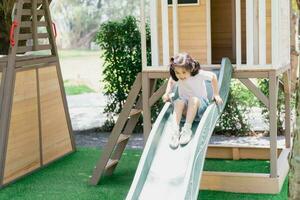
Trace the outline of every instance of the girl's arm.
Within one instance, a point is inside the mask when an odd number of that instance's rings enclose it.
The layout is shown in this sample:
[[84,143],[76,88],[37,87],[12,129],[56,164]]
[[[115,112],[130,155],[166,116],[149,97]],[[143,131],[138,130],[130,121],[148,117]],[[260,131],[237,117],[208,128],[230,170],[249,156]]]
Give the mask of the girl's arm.
[[212,83],[213,93],[213,98],[216,102],[218,104],[222,104],[223,102],[222,98],[220,97],[219,93],[218,82],[217,77],[213,72],[211,83]]
[[171,77],[170,77],[168,81],[167,87],[165,93],[162,98],[163,98],[163,101],[166,102],[170,100],[170,96],[169,95],[171,92],[174,86],[175,82]]
[[205,80],[207,80],[211,81],[212,86],[213,90],[213,98],[216,102],[218,104],[222,104],[223,102],[223,101],[219,94],[218,81],[216,74],[210,71],[199,70],[201,71],[199,73],[202,75]]

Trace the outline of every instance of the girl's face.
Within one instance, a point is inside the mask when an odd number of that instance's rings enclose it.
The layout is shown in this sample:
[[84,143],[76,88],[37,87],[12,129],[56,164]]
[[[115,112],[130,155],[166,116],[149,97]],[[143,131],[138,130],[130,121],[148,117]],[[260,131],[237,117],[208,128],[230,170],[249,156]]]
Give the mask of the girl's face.
[[176,77],[180,80],[184,80],[190,77],[191,76],[191,72],[188,70],[182,67],[175,67],[175,73]]

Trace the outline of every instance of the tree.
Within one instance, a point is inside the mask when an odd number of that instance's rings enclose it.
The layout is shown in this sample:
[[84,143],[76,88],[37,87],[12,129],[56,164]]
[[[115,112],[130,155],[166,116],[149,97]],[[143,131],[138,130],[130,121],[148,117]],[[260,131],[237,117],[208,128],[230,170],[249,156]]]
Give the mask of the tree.
[[[298,79],[296,86],[296,127],[294,131],[293,144],[293,146],[290,159],[290,165],[291,171],[290,169],[289,189],[289,198],[292,200],[296,200],[300,199],[300,101],[300,79]],[[294,3],[296,2],[298,8],[298,12],[299,14],[300,6],[300,0],[294,0],[293,4]]]
[[94,39],[101,24],[108,20],[115,20],[123,18],[129,14],[135,16],[138,14],[139,3],[133,0],[113,0],[115,1],[107,0],[63,0],[65,1],[57,0],[53,0],[51,8],[52,12],[52,17],[57,26],[59,34],[59,37],[57,42],[59,47],[66,48],[89,48],[90,44]]

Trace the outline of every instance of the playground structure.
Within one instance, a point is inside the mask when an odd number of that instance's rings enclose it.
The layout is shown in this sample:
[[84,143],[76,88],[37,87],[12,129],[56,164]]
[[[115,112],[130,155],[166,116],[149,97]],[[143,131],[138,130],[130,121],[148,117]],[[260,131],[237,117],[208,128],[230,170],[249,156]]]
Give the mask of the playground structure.
[[[232,160],[247,159],[270,160],[270,173],[244,173],[203,171],[200,189],[247,193],[267,193],[274,194],[279,193],[289,170],[288,158],[291,148],[291,124],[290,101],[291,92],[290,43],[290,5],[283,0],[235,0],[227,1],[209,0],[181,1],[173,0],[171,4],[168,0],[157,1],[157,0],[150,1],[151,38],[152,66],[147,66],[146,51],[145,8],[145,1],[141,0],[141,21],[142,55],[143,70],[137,77],[128,96],[127,100],[112,132],[104,151],[95,168],[90,183],[96,185],[104,174],[111,175],[115,169],[120,159],[140,115],[143,113],[145,142],[147,141],[151,128],[151,108],[165,91],[166,83],[155,92],[155,79],[169,78],[168,65],[171,52],[176,53],[184,51],[188,52],[202,63],[202,68],[209,70],[220,69],[219,61],[225,56],[231,59],[234,67],[232,76],[242,82],[269,110],[270,138],[270,148],[253,146],[246,147],[229,145],[225,146],[219,145],[208,145],[206,158],[234,159]],[[285,148],[277,148],[277,102],[279,89],[283,89],[285,96]],[[269,79],[269,97],[263,94],[251,79],[264,78]],[[138,98],[140,91],[142,91],[142,95]],[[147,174],[140,174],[140,176],[147,176]],[[196,172],[201,174],[201,169]],[[146,165],[138,168],[143,169]],[[142,157],[146,154],[144,150]],[[154,130],[151,134],[156,134]],[[151,145],[146,143],[146,147]]]
[[[11,45],[8,54],[0,57],[1,86],[0,93],[0,111],[1,115],[0,122],[0,187],[2,187],[74,151],[75,147],[63,84],[62,78],[55,40],[56,34],[55,26],[52,22],[49,9],[49,4],[48,0],[16,0],[13,15],[13,24],[11,29],[10,42]],[[31,55],[26,55],[27,52],[36,52]],[[45,51],[41,55],[37,55],[41,50]]]

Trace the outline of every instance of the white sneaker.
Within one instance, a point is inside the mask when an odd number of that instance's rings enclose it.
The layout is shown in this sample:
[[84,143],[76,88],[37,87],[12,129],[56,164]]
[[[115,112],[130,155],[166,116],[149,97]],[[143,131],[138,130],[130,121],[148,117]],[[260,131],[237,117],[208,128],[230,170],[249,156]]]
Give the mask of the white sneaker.
[[188,144],[192,137],[192,130],[188,128],[184,127],[183,127],[181,132],[180,135],[179,143],[182,145],[184,145]]
[[171,137],[170,139],[169,146],[174,149],[176,149],[179,145],[179,141],[180,135],[179,130],[175,130],[174,128],[173,133],[171,133]]

